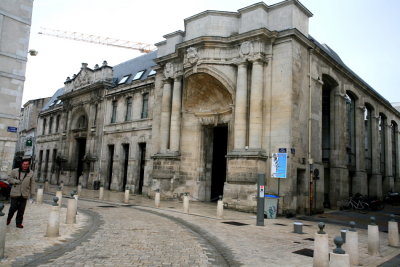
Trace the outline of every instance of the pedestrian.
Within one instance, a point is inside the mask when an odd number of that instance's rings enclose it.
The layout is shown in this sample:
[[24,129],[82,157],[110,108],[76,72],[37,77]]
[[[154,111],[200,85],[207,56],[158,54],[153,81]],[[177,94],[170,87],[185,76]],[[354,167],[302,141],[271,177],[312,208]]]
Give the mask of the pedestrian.
[[11,174],[7,181],[12,184],[12,188],[10,194],[11,203],[10,206],[7,221],[7,225],[10,224],[14,214],[17,210],[16,223],[16,228],[23,228],[22,222],[27,200],[29,198],[33,199],[35,192],[35,181],[33,175],[33,173],[30,169],[30,162],[27,158],[21,162],[20,168],[16,168],[11,171]]

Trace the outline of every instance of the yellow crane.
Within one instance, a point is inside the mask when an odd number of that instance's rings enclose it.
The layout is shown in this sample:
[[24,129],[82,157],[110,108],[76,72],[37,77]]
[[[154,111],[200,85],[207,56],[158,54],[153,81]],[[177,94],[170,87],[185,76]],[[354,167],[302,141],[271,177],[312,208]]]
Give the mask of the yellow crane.
[[136,42],[117,39],[108,37],[104,37],[90,34],[61,30],[45,28],[42,27],[40,32],[37,33],[41,34],[61,38],[98,44],[111,46],[129,49],[137,50],[143,53],[148,53],[153,51],[156,49],[153,45],[140,42]]

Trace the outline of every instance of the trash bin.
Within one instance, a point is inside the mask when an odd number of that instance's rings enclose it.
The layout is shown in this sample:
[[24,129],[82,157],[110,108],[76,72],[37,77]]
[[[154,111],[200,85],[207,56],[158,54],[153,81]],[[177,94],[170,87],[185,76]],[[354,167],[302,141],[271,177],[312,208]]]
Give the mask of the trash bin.
[[277,211],[277,207],[279,196],[273,195],[271,195],[267,194],[269,195],[264,195],[264,214],[267,215],[267,219],[276,219]]
[[100,181],[94,181],[93,184],[93,189],[95,190],[99,190],[100,186]]

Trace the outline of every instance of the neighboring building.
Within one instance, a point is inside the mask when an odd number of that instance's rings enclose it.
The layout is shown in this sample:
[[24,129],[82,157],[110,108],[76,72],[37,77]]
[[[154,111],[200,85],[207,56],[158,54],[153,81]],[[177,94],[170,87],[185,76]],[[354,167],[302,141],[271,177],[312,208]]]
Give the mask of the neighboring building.
[[12,168],[17,139],[17,129],[19,121],[19,115],[21,107],[27,57],[33,4],[33,0],[1,0],[0,3],[0,178],[6,176],[8,171]]
[[[38,178],[75,185],[79,182],[90,188],[98,180],[111,190],[123,190],[129,184],[132,191],[153,196],[156,189],[160,189],[163,197],[177,197],[188,191],[194,200],[211,201],[223,195],[227,207],[254,212],[256,206],[258,174],[265,174],[266,192],[281,195],[280,206],[283,212],[302,213],[312,210],[322,210],[324,206],[336,207],[339,200],[356,193],[381,197],[386,190],[400,190],[399,163],[399,131],[400,113],[385,99],[346,66],[332,49],[318,42],[308,34],[308,21],[312,14],[297,0],[289,0],[269,6],[260,2],[234,12],[206,11],[185,19],[185,30],[165,35],[165,40],[157,44],[158,50],[113,67],[105,65],[91,69],[84,63],[80,72],[71,79],[67,78],[63,94],[58,97],[53,107],[41,111],[37,143]],[[278,152],[285,153],[283,158],[287,165],[287,173],[273,173],[272,163],[283,163],[276,158]],[[55,116],[60,116],[60,129],[54,130]]]
[[394,102],[396,103],[391,103],[394,108],[400,112],[400,102]]
[[[50,98],[39,98],[41,99],[30,100],[26,103],[24,105],[21,111],[20,119],[18,129],[18,140],[16,146],[16,150],[14,160],[14,167],[19,166],[19,164],[23,158],[28,159],[34,158],[36,140],[36,132],[38,116],[44,105],[44,104],[48,102]],[[32,167],[34,167],[34,162],[32,162]]]

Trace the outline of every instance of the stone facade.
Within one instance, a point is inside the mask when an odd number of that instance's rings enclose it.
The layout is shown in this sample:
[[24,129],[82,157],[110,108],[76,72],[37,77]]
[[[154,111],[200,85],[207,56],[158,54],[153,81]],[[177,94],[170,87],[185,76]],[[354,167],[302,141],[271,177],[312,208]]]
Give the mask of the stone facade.
[[4,178],[12,168],[17,139],[17,134],[16,130],[18,126],[20,112],[22,101],[23,87],[25,79],[25,72],[27,59],[30,29],[33,4],[33,0],[5,0],[0,2],[0,178]]
[[[345,65],[334,51],[308,35],[308,21],[312,14],[297,0],[290,0],[269,6],[260,2],[234,12],[207,11],[185,19],[185,30],[164,35],[165,40],[157,44],[158,51],[112,67],[103,67],[92,70],[83,65],[81,71],[72,79],[67,79],[59,110],[66,126],[65,130],[51,141],[50,135],[37,138],[44,155],[41,161],[48,173],[51,160],[50,152],[55,145],[62,161],[60,177],[70,184],[77,183],[81,173],[84,186],[91,187],[97,179],[111,190],[122,190],[127,185],[135,192],[153,196],[155,190],[160,189],[163,198],[178,197],[187,191],[194,200],[212,201],[223,195],[225,203],[231,208],[249,211],[255,211],[257,192],[257,174],[266,174],[266,192],[280,195],[280,212],[300,213],[322,210],[324,206],[335,208],[340,200],[357,193],[380,197],[388,190],[399,190],[399,131],[400,113]],[[271,166],[275,153],[287,151],[287,178],[272,178]],[[83,115],[88,127],[80,128],[76,126]],[[42,112],[40,121],[46,119],[52,110]],[[133,82],[131,77],[140,75]],[[149,76],[150,71],[157,74]],[[97,113],[93,112],[95,104]]]

